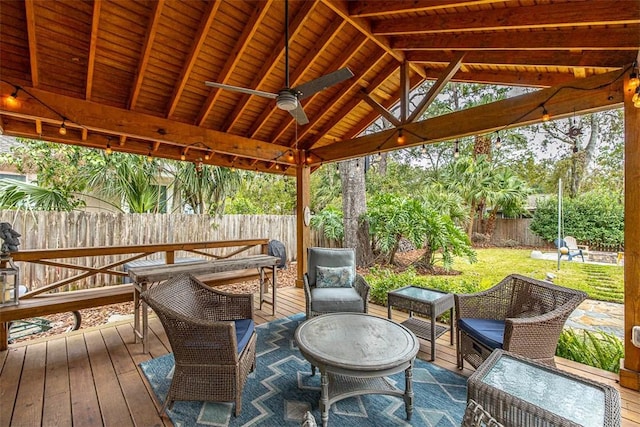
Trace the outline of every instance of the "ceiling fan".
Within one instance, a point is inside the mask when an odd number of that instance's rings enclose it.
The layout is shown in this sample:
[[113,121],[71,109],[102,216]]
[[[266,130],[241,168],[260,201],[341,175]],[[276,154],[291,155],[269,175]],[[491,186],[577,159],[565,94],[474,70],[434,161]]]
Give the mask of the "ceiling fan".
[[285,87],[276,93],[267,92],[220,83],[206,81],[205,85],[212,87],[275,99],[277,107],[283,110],[288,111],[298,124],[302,125],[310,123],[301,105],[300,101],[338,83],[353,77],[353,73],[346,67],[320,77],[292,88],[289,85],[289,30],[288,7],[288,0],[285,3]]

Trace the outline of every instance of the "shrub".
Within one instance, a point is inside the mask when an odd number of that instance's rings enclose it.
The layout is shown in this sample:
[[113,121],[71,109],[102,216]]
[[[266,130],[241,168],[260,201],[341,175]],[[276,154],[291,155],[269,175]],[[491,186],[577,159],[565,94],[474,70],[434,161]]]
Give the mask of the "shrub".
[[577,331],[573,329],[565,329],[561,334],[556,351],[556,355],[567,359],[612,372],[619,373],[620,359],[624,357],[624,347],[622,342],[618,337],[613,334],[603,332]]

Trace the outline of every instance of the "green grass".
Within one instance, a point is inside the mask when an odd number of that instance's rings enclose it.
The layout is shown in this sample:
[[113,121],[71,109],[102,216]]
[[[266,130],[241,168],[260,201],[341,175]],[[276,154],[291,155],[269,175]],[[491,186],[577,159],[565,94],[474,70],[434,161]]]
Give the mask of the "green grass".
[[585,291],[591,299],[622,303],[624,294],[623,273],[623,267],[614,265],[597,265],[572,261],[561,261],[560,271],[557,270],[557,261],[534,259],[530,258],[531,250],[497,248],[477,249],[477,262],[472,264],[465,260],[459,258],[454,261],[453,269],[463,273],[456,276],[440,276],[451,283],[455,287],[469,283],[478,283],[480,289],[486,289],[496,284],[506,276],[515,273],[539,279],[544,279],[547,273],[553,273],[556,277],[553,283],[566,287]]

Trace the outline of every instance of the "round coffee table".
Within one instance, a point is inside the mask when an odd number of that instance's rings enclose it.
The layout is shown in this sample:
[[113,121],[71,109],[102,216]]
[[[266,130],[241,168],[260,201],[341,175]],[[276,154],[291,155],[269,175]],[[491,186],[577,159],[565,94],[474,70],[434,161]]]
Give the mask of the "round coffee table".
[[[329,409],[331,404],[348,397],[369,394],[383,394],[399,396],[404,399],[407,420],[411,419],[413,408],[412,371],[413,362],[419,350],[419,341],[409,329],[390,320],[366,314],[352,313],[332,313],[315,317],[302,323],[295,332],[295,340],[302,354],[312,364],[312,374],[315,375],[315,367],[319,368],[321,375],[321,391],[320,406],[323,427],[327,426]],[[383,377],[405,371],[405,390],[402,391],[391,384]]]

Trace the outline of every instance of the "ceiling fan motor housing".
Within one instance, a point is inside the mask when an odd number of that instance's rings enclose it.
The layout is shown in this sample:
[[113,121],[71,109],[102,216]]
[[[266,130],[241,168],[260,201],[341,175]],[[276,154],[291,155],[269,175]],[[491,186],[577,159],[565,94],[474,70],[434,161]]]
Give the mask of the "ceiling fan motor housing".
[[296,109],[298,105],[298,101],[296,95],[287,89],[283,89],[278,92],[278,96],[276,101],[277,107],[283,110],[287,111],[291,111]]

